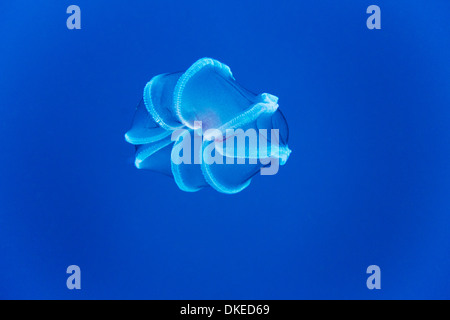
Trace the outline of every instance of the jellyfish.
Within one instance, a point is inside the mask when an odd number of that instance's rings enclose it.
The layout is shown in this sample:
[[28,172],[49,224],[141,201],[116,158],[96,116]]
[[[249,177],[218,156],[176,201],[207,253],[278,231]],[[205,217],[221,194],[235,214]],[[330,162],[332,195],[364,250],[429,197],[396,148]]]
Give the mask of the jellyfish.
[[219,61],[209,58],[202,58],[196,62],[185,72],[168,73],[155,76],[145,86],[143,96],[136,110],[131,129],[125,135],[126,141],[135,146],[135,166],[139,169],[146,169],[162,173],[173,178],[179,189],[188,192],[194,192],[209,186],[222,193],[231,194],[240,192],[249,186],[253,177],[259,172],[263,175],[276,174],[279,166],[286,163],[291,152],[288,146],[289,130],[285,117],[279,108],[277,97],[268,93],[254,94],[237,83],[229,67]]

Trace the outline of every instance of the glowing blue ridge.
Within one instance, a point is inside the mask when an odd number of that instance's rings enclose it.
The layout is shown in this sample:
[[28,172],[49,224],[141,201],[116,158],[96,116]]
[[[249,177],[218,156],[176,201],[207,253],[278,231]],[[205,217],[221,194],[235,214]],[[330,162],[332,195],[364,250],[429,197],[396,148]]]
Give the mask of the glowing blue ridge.
[[[171,168],[174,178],[175,181],[178,187],[182,190],[188,192],[195,192],[200,190],[202,188],[196,187],[194,187],[189,184],[188,179],[184,178],[180,168],[182,164],[178,165],[171,161]],[[182,143],[183,140],[184,142],[184,138],[187,134],[191,134],[191,131],[186,131],[186,132],[179,136],[177,141],[175,143],[174,148],[172,148],[172,152],[171,157],[177,156],[173,154],[176,150],[175,145]]]
[[164,74],[163,75],[159,75],[152,78],[145,86],[143,96],[146,108],[155,121],[156,122],[163,128],[170,131],[173,130],[183,127],[183,125],[176,126],[170,125],[167,122],[158,112],[155,107],[155,105],[153,101],[152,92],[153,85],[158,81],[159,81]]
[[136,156],[135,165],[138,169],[141,169],[140,164],[144,161],[149,157],[156,153],[158,151],[162,149],[172,143],[171,139],[170,138],[166,138],[157,142],[149,144],[143,149],[138,152],[137,152]]
[[194,128],[190,121],[185,118],[183,114],[182,103],[182,98],[184,90],[187,84],[192,77],[201,70],[207,67],[212,67],[218,69],[226,75],[232,78],[232,73],[229,67],[216,60],[209,58],[202,58],[195,62],[179,79],[174,91],[174,106],[175,112],[179,120],[186,126],[194,130]]
[[201,167],[202,172],[208,184],[216,190],[216,191],[227,194],[235,194],[240,192],[249,186],[251,182],[251,178],[241,184],[236,186],[233,188],[228,187],[223,184],[215,177],[210,168],[210,165],[207,164],[206,161],[203,161]]
[[140,137],[133,134],[133,131],[131,130],[125,134],[125,140],[129,143],[135,145],[139,145],[146,144],[158,141],[163,139],[172,134],[170,133],[172,132],[165,130],[160,129],[162,128],[157,128],[153,129],[155,130],[153,135],[143,136]]

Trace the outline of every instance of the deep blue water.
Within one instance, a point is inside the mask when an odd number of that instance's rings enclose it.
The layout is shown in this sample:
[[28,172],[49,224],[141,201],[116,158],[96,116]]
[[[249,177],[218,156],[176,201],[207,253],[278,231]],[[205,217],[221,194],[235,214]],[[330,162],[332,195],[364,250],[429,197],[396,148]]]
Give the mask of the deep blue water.
[[[0,299],[32,298],[265,299],[346,298],[450,298],[450,22],[450,2],[445,0],[389,1],[326,0],[322,1],[91,1],[3,1],[0,5],[0,274]],[[256,177],[249,188],[236,195],[223,195],[209,188],[196,193],[181,192],[171,178],[134,168],[134,149],[123,140],[145,85],[155,74],[184,70],[201,57],[214,57],[230,66],[238,82],[254,92],[268,92],[276,95],[289,124],[291,156],[276,176]],[[382,7],[381,30],[366,29],[366,8],[373,3]],[[82,30],[66,29],[66,8],[73,3],[81,7]],[[81,266],[81,291],[66,289],[66,268],[73,264]],[[373,264],[381,266],[381,290],[366,289],[366,268]]]

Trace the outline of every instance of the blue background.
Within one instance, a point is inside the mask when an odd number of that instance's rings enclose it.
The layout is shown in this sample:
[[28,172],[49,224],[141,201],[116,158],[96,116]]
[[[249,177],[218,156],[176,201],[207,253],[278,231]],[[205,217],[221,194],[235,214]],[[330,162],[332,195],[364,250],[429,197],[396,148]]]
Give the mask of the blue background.
[[[346,0],[306,1],[91,1],[1,1],[0,14],[0,298],[46,298],[251,299],[356,298],[450,298],[450,169],[450,44],[449,1],[350,1]],[[276,176],[256,177],[249,188],[236,195],[223,195],[209,188],[194,194],[181,192],[171,178],[134,168],[134,148],[123,140],[146,82],[158,73],[185,70],[200,57],[212,57],[230,66],[238,82],[252,91],[276,94],[290,127],[291,158]],[[66,268],[73,263],[82,269],[82,291],[66,289]],[[82,30],[66,29],[66,8],[73,3],[81,7]],[[374,263],[382,268],[381,290],[366,289],[366,268]],[[382,30],[368,30],[366,8],[372,4],[382,7]]]

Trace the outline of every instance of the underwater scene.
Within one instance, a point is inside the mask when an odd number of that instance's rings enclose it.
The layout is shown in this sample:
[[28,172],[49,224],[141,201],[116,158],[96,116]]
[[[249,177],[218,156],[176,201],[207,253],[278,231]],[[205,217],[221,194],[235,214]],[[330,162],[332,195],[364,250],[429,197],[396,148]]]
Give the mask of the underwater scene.
[[450,299],[450,0],[312,1],[190,0],[74,1],[1,1],[0,10],[0,299],[236,299],[290,300],[311,299]]

